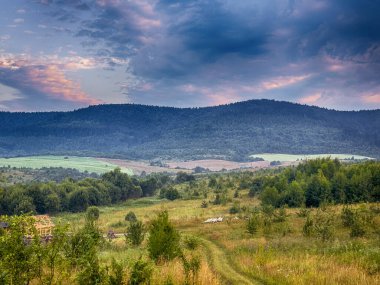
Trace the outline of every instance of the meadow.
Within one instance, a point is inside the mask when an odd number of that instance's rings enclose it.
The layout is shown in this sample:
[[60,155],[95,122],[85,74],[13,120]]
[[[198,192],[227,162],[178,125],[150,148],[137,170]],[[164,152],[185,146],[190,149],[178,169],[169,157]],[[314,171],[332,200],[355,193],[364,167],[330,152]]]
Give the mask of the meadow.
[[32,168],[36,169],[46,167],[52,167],[73,168],[83,172],[86,171],[92,173],[102,174],[110,171],[117,167],[120,167],[122,172],[133,175],[133,171],[129,168],[121,167],[115,164],[98,160],[96,158],[88,157],[64,156],[31,156],[28,157],[0,158],[0,167],[5,167],[28,168]]
[[[105,233],[110,230],[120,233],[127,232],[128,223],[123,219],[128,211],[133,211],[139,220],[147,224],[162,210],[167,210],[171,221],[181,233],[183,240],[190,236],[196,237],[200,245],[195,254],[201,257],[202,267],[196,284],[379,284],[380,280],[380,224],[380,203],[355,205],[354,208],[367,207],[376,212],[373,228],[365,236],[358,238],[351,238],[349,232],[343,225],[340,218],[342,206],[329,206],[323,210],[333,215],[334,238],[324,241],[315,236],[307,237],[303,234],[303,227],[307,218],[299,214],[306,209],[299,208],[287,209],[285,220],[273,222],[269,225],[261,225],[253,235],[247,232],[245,210],[237,214],[230,214],[230,208],[238,202],[241,209],[259,208],[260,202],[257,198],[250,198],[246,190],[239,191],[239,197],[235,198],[232,188],[228,192],[228,202],[223,205],[209,204],[207,208],[201,208],[202,199],[169,201],[152,198],[135,199],[113,207],[100,207],[99,228]],[[113,257],[126,266],[141,256],[148,258],[144,242],[140,247],[132,247],[125,243],[124,238],[117,238],[100,251],[100,258],[106,265]],[[171,280],[176,284],[183,284],[184,275],[179,259],[156,266],[153,275],[153,284],[165,284],[166,280]],[[53,217],[56,223],[68,222],[75,228],[84,224],[84,213],[76,214],[63,214]],[[224,217],[223,223],[203,223],[207,218]],[[308,213],[315,216],[319,209],[311,209]]]
[[359,160],[372,159],[372,158],[364,156],[359,155],[347,154],[308,154],[310,155],[304,154],[284,154],[266,153],[263,153],[259,154],[254,154],[249,156],[251,157],[255,157],[264,159],[266,161],[274,161],[287,162],[291,162],[299,160],[308,160],[313,159],[330,157],[330,158],[334,159],[336,158],[342,160],[349,160],[353,158],[356,160]]

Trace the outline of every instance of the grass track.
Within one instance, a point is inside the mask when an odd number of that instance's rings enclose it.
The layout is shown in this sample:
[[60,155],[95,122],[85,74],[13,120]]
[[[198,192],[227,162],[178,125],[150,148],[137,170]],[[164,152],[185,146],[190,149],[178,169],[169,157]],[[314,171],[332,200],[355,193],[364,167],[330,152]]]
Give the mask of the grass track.
[[233,265],[230,261],[223,249],[215,243],[211,241],[204,238],[200,238],[202,243],[206,250],[209,261],[214,269],[222,278],[226,284],[231,285],[242,285],[263,284],[257,281],[249,279],[247,276],[240,273],[235,269]]

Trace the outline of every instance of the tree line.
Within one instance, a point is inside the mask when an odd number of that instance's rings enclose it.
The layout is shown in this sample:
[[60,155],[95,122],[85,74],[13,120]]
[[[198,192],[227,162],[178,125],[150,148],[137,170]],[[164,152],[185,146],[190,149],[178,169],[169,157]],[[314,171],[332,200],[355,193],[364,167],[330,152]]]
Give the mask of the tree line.
[[0,214],[5,214],[10,215],[26,213],[37,213],[39,214],[52,213],[63,211],[77,212],[84,211],[90,206],[98,206],[121,202],[128,199],[154,195],[158,189],[170,182],[170,178],[165,175],[158,174],[140,178],[132,177],[120,171],[117,167],[116,169],[103,175],[100,179],[94,178],[86,178],[78,181],[68,178],[59,183],[51,182],[41,183],[41,182],[22,184],[18,184],[0,188]]
[[380,163],[375,161],[369,161],[364,163],[354,164],[349,164],[341,163],[338,159],[322,158],[323,159],[310,160],[300,164],[296,167],[292,167],[286,168],[278,174],[261,176],[253,178],[249,184],[250,190],[250,196],[260,195],[259,196],[263,204],[271,205],[275,207],[281,207],[285,205],[292,207],[319,207],[322,203],[347,204],[362,202],[376,202],[380,201]]

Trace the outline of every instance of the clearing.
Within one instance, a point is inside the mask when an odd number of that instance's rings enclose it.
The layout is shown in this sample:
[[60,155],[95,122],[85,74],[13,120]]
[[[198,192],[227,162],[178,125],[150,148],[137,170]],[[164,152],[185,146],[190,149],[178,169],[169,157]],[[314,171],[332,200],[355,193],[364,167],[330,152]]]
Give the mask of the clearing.
[[[10,166],[11,167],[22,168],[22,167],[35,169],[39,168],[48,167],[52,167],[73,168],[83,172],[87,171],[91,173],[94,172],[100,174],[110,171],[119,166],[108,162],[101,161],[95,158],[87,157],[65,156],[32,156],[28,157],[2,158],[0,158],[0,166],[6,167]],[[133,172],[131,169],[124,167],[120,167],[122,171],[132,176]]]

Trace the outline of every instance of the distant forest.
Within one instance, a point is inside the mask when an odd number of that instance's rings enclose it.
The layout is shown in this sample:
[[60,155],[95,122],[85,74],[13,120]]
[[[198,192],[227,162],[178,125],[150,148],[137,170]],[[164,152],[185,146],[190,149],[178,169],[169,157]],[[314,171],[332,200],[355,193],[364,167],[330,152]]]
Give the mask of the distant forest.
[[272,153],[312,154],[323,153],[342,153],[357,154],[380,158],[380,110],[366,111],[337,111],[291,103],[266,100],[254,100],[221,106],[202,108],[179,108],[148,106],[130,104],[116,105],[98,105],[70,112],[12,113],[0,111],[0,157],[51,154],[113,157],[135,159],[181,159],[224,158],[238,161],[247,160],[250,154],[267,152]]

